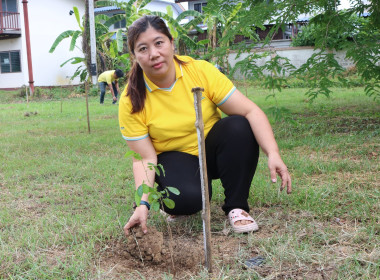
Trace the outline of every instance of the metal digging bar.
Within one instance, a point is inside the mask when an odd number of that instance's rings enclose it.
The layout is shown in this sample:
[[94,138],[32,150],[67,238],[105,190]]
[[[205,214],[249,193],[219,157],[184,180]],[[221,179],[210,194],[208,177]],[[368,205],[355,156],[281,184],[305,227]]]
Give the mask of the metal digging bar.
[[206,161],[205,146],[204,126],[202,114],[201,103],[202,91],[203,93],[204,89],[199,87],[194,87],[192,91],[194,95],[194,104],[196,115],[196,119],[195,126],[197,130],[200,171],[201,180],[202,196],[202,209],[203,231],[204,239],[205,261],[206,266],[209,273],[213,272],[212,271],[211,254],[211,239],[210,216],[210,209],[209,196],[208,181]]

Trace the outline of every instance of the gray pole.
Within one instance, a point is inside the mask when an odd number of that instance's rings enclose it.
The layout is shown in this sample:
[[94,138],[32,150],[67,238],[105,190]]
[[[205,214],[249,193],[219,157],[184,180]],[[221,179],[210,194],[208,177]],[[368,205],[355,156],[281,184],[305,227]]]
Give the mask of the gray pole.
[[204,88],[196,87],[192,89],[194,97],[194,104],[196,116],[196,121],[195,125],[197,131],[198,141],[199,161],[200,167],[201,187],[202,195],[202,212],[203,228],[204,238],[205,260],[206,266],[209,273],[213,272],[212,271],[211,248],[211,237],[210,214],[209,194],[208,185],[208,181],[206,161],[205,145],[204,126],[202,114],[201,99]]
[[94,0],[89,0],[88,2],[89,8],[88,6],[89,12],[89,21],[90,37],[91,57],[91,73],[90,73],[92,77],[92,84],[95,85],[97,84],[97,75],[96,54],[96,40],[95,29],[94,8]]

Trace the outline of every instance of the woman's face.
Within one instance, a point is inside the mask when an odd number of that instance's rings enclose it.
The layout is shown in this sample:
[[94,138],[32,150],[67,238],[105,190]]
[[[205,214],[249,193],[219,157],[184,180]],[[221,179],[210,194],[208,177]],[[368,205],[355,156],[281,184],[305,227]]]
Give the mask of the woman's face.
[[134,51],[136,60],[147,76],[150,80],[160,87],[165,87],[159,84],[161,82],[173,79],[172,84],[175,79],[175,68],[173,59],[174,51],[174,44],[167,36],[151,27],[149,27],[145,32],[141,33],[135,43]]

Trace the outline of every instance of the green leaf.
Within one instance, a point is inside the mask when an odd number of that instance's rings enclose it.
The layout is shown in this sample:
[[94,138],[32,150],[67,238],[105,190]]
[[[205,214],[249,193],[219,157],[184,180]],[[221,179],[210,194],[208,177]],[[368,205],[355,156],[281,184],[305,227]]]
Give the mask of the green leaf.
[[148,197],[148,201],[151,205],[154,200],[155,202],[155,199],[153,197],[153,193],[150,193]]
[[74,31],[72,35],[69,51],[73,51],[76,45],[77,38],[82,35],[82,32],[80,31]]
[[124,156],[126,158],[133,156],[135,152],[133,151],[127,151]]
[[[77,59],[81,59],[77,57],[73,57],[67,60],[59,66],[62,67],[67,63],[71,61],[73,62],[70,64],[76,64],[75,62],[79,60]],[[83,57],[81,62],[84,61]]]
[[86,69],[83,69],[81,73],[80,74],[80,81],[82,82],[86,80],[87,74],[88,74]]
[[137,190],[135,193],[135,202],[138,207],[140,205],[141,197],[140,195],[139,197]]
[[79,27],[83,32],[84,28],[81,23],[79,12],[78,8],[74,6],[73,9],[75,16],[76,19]]
[[204,39],[197,42],[197,44],[201,46],[207,45],[210,41],[209,39]]
[[202,14],[197,11],[193,10],[187,10],[183,12],[175,19],[179,22],[187,17],[196,17],[194,18],[201,17],[202,19]]
[[117,43],[116,41],[112,41],[110,44],[109,49],[110,57],[112,58],[116,58],[118,56],[117,47]]
[[160,172],[159,168],[155,165],[153,166],[155,170],[155,173],[159,176],[160,176]]
[[162,174],[164,175],[162,176],[165,176],[165,172],[164,168],[162,164],[157,164],[157,168],[161,169]]
[[152,205],[151,203],[151,208],[155,211],[159,211],[160,207],[160,205],[158,201],[153,201]]
[[142,198],[143,192],[143,185],[140,185],[136,191],[136,192],[140,198],[141,196]]
[[175,202],[172,200],[168,198],[164,198],[163,201],[166,207],[170,209],[173,209],[175,206]]
[[180,193],[180,192],[177,188],[171,187],[167,187],[168,191],[169,191],[174,194],[177,195],[181,194]]
[[124,157],[128,158],[129,157],[133,156],[134,159],[138,160],[142,160],[142,159],[141,155],[133,151],[129,151],[125,153]]
[[114,24],[123,20],[124,18],[125,20],[125,15],[123,14],[117,14],[111,17],[105,22],[104,23],[105,26],[110,27]]
[[67,31],[62,32],[56,39],[53,43],[49,51],[49,53],[53,53],[54,51],[61,41],[72,36],[75,31],[71,30],[67,30]]
[[142,187],[143,193],[148,194],[149,193],[151,188],[147,185],[146,184],[142,184]]
[[123,50],[123,33],[122,29],[119,29],[116,33],[117,50],[118,52],[122,52]]
[[139,154],[134,152],[133,157],[137,160],[142,160],[142,156]]

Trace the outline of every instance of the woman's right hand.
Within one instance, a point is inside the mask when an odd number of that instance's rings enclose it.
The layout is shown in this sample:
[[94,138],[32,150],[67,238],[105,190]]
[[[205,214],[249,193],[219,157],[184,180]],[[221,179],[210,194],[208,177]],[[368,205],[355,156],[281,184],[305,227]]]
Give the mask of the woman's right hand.
[[125,235],[129,236],[129,229],[130,229],[136,226],[141,225],[142,230],[146,235],[147,231],[147,224],[146,226],[148,214],[149,211],[146,205],[141,205],[137,207],[127,223],[124,227],[124,231]]

